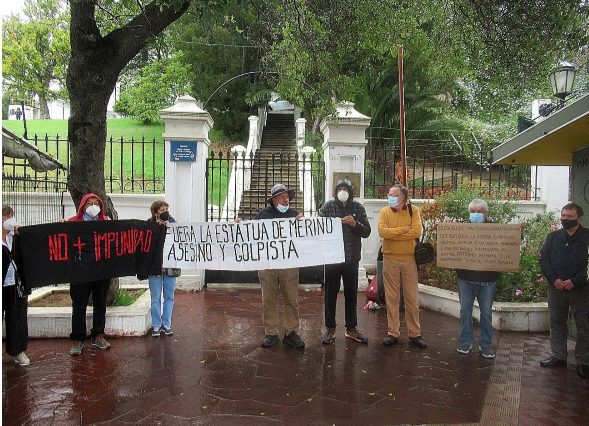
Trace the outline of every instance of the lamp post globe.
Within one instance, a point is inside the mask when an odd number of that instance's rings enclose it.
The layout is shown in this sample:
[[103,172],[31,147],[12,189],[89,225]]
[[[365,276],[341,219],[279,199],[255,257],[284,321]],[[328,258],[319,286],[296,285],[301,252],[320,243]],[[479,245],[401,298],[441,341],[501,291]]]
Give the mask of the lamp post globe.
[[573,88],[576,71],[575,65],[566,61],[560,61],[557,67],[549,75],[550,84],[555,97],[559,98],[562,103],[566,97],[573,92]]

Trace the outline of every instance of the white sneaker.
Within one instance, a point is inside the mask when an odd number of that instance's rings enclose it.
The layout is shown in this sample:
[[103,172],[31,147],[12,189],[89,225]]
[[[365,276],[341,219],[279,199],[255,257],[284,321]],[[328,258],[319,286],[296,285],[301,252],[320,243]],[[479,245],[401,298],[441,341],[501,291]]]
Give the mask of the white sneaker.
[[25,353],[26,352],[22,352],[16,356],[14,360],[15,362],[16,363],[21,366],[26,366],[30,364],[30,360]]

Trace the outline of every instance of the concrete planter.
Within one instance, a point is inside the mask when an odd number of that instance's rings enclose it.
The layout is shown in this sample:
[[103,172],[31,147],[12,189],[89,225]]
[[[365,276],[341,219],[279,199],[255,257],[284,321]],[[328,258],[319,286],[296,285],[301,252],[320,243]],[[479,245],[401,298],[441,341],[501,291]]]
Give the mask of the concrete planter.
[[[493,307],[493,328],[502,331],[527,331],[534,332],[549,331],[550,327],[549,314],[548,307],[546,302],[536,303],[518,303],[496,302]],[[419,284],[419,293],[420,305],[425,308],[447,314],[460,319],[460,304],[457,292],[441,289],[421,284]],[[480,312],[476,300],[473,310],[473,317],[480,318]]]
[[[107,307],[105,334],[109,336],[144,336],[152,326],[150,310],[151,303],[149,289],[130,306]],[[44,338],[69,337],[71,330],[71,307],[28,307],[28,325],[30,338]],[[36,289],[28,300],[39,298],[54,291],[68,291],[70,286],[47,287]],[[92,329],[92,307],[89,306],[87,312],[87,330]],[[139,286],[140,289],[146,286]]]

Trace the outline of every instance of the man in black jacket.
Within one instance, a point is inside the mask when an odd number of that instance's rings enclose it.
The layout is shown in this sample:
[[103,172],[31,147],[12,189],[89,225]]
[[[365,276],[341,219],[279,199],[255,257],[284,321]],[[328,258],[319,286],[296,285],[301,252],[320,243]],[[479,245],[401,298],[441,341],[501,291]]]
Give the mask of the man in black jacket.
[[354,201],[353,187],[350,181],[346,179],[341,179],[335,184],[334,199],[327,202],[320,208],[319,217],[338,217],[342,219],[345,259],[344,263],[325,265],[325,292],[324,296],[325,312],[325,323],[327,330],[321,340],[323,344],[329,344],[335,339],[336,323],[335,318],[337,297],[340,287],[340,281],[342,277],[344,285],[346,337],[361,343],[367,343],[368,339],[357,330],[357,312],[358,270],[361,257],[361,238],[366,238],[371,234],[371,229],[364,206],[358,202]]
[[567,319],[570,306],[577,329],[577,339],[575,349],[576,367],[578,375],[585,379],[589,378],[589,323],[587,314],[589,309],[589,294],[587,270],[588,264],[589,230],[579,225],[583,218],[583,210],[579,205],[571,203],[564,206],[561,212],[561,219],[562,229],[553,232],[548,235],[541,252],[540,264],[542,273],[548,280],[548,303],[551,327],[550,340],[552,356],[540,363],[542,367],[567,366]]

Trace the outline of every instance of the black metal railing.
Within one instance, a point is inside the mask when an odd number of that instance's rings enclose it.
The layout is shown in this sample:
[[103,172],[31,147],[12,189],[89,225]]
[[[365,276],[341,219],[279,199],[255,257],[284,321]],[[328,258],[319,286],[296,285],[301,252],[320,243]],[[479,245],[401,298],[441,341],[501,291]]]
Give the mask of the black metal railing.
[[115,139],[111,137],[107,142],[105,164],[106,191],[112,193],[164,193],[165,172],[164,141],[150,140],[143,138],[139,140],[132,139],[128,141],[122,139]]
[[[408,140],[406,150],[407,187],[411,197],[429,199],[458,187],[466,185],[481,189],[497,197],[514,196],[523,200],[535,199],[535,194],[532,193],[531,166],[514,166],[490,165],[487,160],[488,151],[481,149],[477,142],[440,141]],[[369,137],[369,142],[366,149],[365,180],[365,198],[384,198],[392,183],[401,183],[402,167],[400,140],[396,138]]]
[[325,166],[320,154],[298,154],[293,151],[286,151],[266,153],[259,151],[254,155],[248,155],[243,152],[226,152],[220,151],[211,153],[207,161],[206,179],[207,179],[207,221],[232,220],[238,217],[245,220],[254,218],[259,211],[266,206],[273,185],[280,183],[295,191],[295,197],[291,203],[291,207],[306,215],[315,215],[324,201]]
[[[111,137],[106,143],[105,160],[105,170],[106,190],[110,193],[164,193],[165,172],[164,141],[140,139],[134,140],[115,139]],[[9,180],[13,176],[28,177],[34,184],[24,188],[34,188],[37,192],[43,188],[50,193],[55,182],[67,183],[68,177],[68,171],[60,169],[46,172],[37,172],[27,165],[26,161],[2,156],[3,173]],[[59,135],[54,137],[36,135],[27,141],[57,159],[69,168],[69,145],[66,139],[62,139]]]

